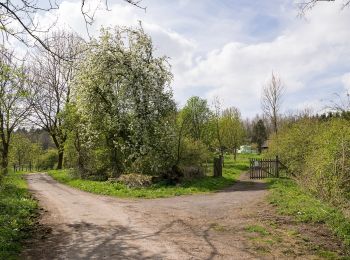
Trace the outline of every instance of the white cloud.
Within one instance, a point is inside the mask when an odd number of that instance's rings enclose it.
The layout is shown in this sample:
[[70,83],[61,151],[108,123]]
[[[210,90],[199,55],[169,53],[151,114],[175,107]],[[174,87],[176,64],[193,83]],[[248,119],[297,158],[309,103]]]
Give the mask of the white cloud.
[[350,92],[350,72],[345,74],[344,74],[341,79],[341,80],[346,91]]
[[[273,71],[280,76],[287,89],[285,110],[311,104],[318,106],[319,100],[335,92],[325,88],[320,82],[332,78],[332,84],[340,84],[340,80],[333,81],[334,78],[340,78],[346,88],[350,88],[350,73],[344,74],[344,66],[350,63],[350,32],[348,28],[350,21],[350,9],[340,10],[340,6],[329,5],[329,3],[320,3],[303,20],[295,17],[296,10],[282,0],[273,5],[266,3],[267,7],[262,9],[261,13],[252,7],[245,7],[229,16],[230,12],[223,1],[217,4],[223,10],[213,11],[213,2],[204,0],[202,5],[185,0],[164,3],[159,1],[150,0],[144,4],[149,5],[146,13],[142,10],[120,2],[110,5],[111,11],[100,10],[96,14],[96,22],[90,30],[92,35],[96,35],[100,26],[116,25],[137,26],[139,20],[142,20],[143,27],[152,37],[158,54],[170,56],[175,78],[173,83],[176,100],[182,105],[190,95],[197,95],[211,99],[215,96],[220,96],[225,106],[238,106],[244,116],[252,116],[260,112],[260,95],[262,85],[266,83]],[[85,25],[81,15],[79,2],[63,1],[59,8],[60,26],[65,25],[80,33],[85,34]],[[264,37],[262,31],[270,35],[271,25],[259,28],[259,20],[252,19],[258,14],[270,16],[283,25],[272,38]],[[260,29],[259,37],[248,31],[249,23]],[[231,1],[226,3],[230,8]],[[209,10],[205,5],[210,6]]]
[[[259,100],[261,88],[273,71],[280,75],[287,89],[287,95],[301,93],[309,88],[308,83],[317,76],[325,76],[332,67],[341,64],[350,64],[350,32],[347,25],[350,24],[349,10],[344,10],[341,14],[337,8],[330,8],[326,4],[315,8],[306,21],[297,20],[291,25],[291,29],[285,30],[280,36],[269,42],[246,44],[238,42],[231,42],[201,58],[190,71],[176,77],[176,89],[189,89],[187,87],[210,86],[210,90],[206,93],[207,97],[219,96],[223,99],[226,106],[233,105],[240,107],[246,115],[259,110]],[[289,104],[284,110],[287,110],[294,106]],[[309,101],[315,105],[317,101]],[[320,90],[321,95],[327,94]],[[300,104],[307,105],[304,101]]]

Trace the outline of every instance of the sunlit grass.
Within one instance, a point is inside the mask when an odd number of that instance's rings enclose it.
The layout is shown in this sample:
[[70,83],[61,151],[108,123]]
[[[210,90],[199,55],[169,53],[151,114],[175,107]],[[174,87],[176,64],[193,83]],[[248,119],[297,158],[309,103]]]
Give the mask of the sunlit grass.
[[[79,179],[73,177],[68,170],[53,170],[48,173],[55,179],[60,182],[75,188],[94,193],[119,197],[148,198],[155,198],[176,196],[218,191],[232,185],[242,172],[247,171],[249,166],[249,158],[252,156],[246,155],[239,155],[235,162],[232,155],[225,155],[225,162],[223,170],[223,177],[215,178],[211,176],[206,176],[203,178],[183,183],[177,186],[173,186],[162,184],[156,184],[150,187],[140,188],[129,188],[122,184],[118,183],[114,183]],[[208,167],[212,168],[211,163]]]
[[15,173],[11,172],[6,176],[5,176],[0,184],[0,259],[17,259],[17,255],[20,251],[21,247],[21,241],[29,235],[29,229],[33,226],[36,213],[37,205],[36,201],[31,198],[28,191],[26,182],[21,173]]
[[294,216],[296,220],[303,222],[320,223],[324,223],[340,238],[349,249],[350,254],[350,219],[346,218],[341,211],[319,200],[301,189],[293,180],[287,179],[270,179],[269,184],[271,191],[268,198],[271,203],[277,206],[278,211],[282,214]]

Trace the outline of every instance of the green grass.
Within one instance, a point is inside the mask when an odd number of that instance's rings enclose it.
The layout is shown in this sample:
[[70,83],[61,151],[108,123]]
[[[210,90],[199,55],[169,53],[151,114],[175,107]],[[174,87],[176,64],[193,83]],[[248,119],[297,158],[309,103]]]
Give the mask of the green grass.
[[36,213],[37,205],[36,201],[31,198],[27,189],[27,185],[21,173],[14,173],[10,172],[7,176],[5,176],[0,184],[0,259],[17,259],[17,256],[21,249],[21,241],[28,236],[30,228],[33,226]]
[[277,206],[279,213],[286,215],[294,216],[296,220],[303,222],[320,223],[324,223],[343,241],[344,245],[350,248],[350,219],[346,218],[340,210],[328,205],[302,190],[294,181],[286,179],[270,179],[269,184],[271,191],[268,200],[273,204]]
[[68,170],[53,170],[48,172],[54,179],[64,184],[92,193],[121,197],[140,198],[155,198],[176,196],[217,191],[232,185],[242,172],[248,170],[249,164],[248,155],[242,155],[238,157],[236,163],[233,159],[232,156],[228,155],[225,158],[225,165],[223,171],[223,177],[218,178],[214,178],[210,176],[207,176],[201,179],[187,182],[177,186],[169,186],[160,184],[156,184],[150,187],[144,188],[129,188],[124,185],[117,183],[104,182],[78,179],[73,177]]
[[251,225],[246,227],[245,226],[245,230],[249,232],[254,233],[261,234],[259,235],[265,236],[271,234],[266,230],[267,229],[263,227],[258,225]]

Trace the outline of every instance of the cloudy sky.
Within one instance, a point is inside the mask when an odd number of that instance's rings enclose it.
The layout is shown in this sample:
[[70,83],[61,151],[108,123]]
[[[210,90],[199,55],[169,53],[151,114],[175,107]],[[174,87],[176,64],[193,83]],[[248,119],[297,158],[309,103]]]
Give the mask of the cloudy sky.
[[[350,8],[341,10],[341,1],[329,2],[321,2],[303,18],[298,17],[298,10],[293,0],[256,1],[250,0],[223,0],[219,1],[209,0],[143,0],[141,5],[147,7],[147,11],[126,4],[121,0],[109,0],[109,11],[101,10],[96,13],[96,20],[90,33],[97,35],[98,27],[118,25],[136,26],[141,20],[145,30],[152,36],[158,55],[165,55],[170,57],[174,79],[172,86],[177,103],[182,106],[191,95],[198,95],[211,101],[218,95],[224,107],[235,106],[240,109],[244,117],[251,117],[261,112],[260,101],[262,87],[270,79],[272,71],[281,78],[286,88],[283,106],[284,112],[307,108],[312,108],[317,112],[327,105],[331,99],[335,99],[334,93],[344,94],[350,87]],[[62,1],[58,10],[60,23],[64,24],[82,35],[86,34],[85,27],[80,10],[80,0]],[[49,19],[46,14],[42,19]]]

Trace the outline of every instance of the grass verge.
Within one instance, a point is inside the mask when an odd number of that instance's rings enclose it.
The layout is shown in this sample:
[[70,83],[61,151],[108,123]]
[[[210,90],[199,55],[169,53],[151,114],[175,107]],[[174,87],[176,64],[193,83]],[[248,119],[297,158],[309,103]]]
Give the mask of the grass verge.
[[294,181],[287,179],[272,179],[268,181],[271,189],[268,199],[270,203],[277,206],[279,213],[286,215],[294,216],[296,220],[303,222],[322,223],[326,224],[343,242],[348,249],[350,254],[350,219],[346,218],[340,210],[328,205],[302,190]]
[[176,196],[216,191],[232,185],[240,174],[248,169],[249,165],[249,156],[242,156],[242,155],[237,158],[237,162],[233,160],[232,156],[225,156],[225,165],[223,169],[223,177],[219,178],[214,178],[210,176],[207,176],[201,179],[187,182],[177,186],[169,186],[160,184],[156,184],[150,187],[144,188],[129,188],[124,185],[117,183],[104,182],[78,179],[73,177],[68,170],[53,170],[48,172],[54,179],[64,184],[89,192],[98,194],[115,196],[119,197],[144,198],[155,198]]
[[34,217],[36,216],[37,202],[31,198],[27,188],[26,182],[23,178],[23,174],[10,172],[7,176],[4,177],[0,184],[0,259],[16,259],[21,249],[21,241],[28,237],[29,231],[34,223]]

